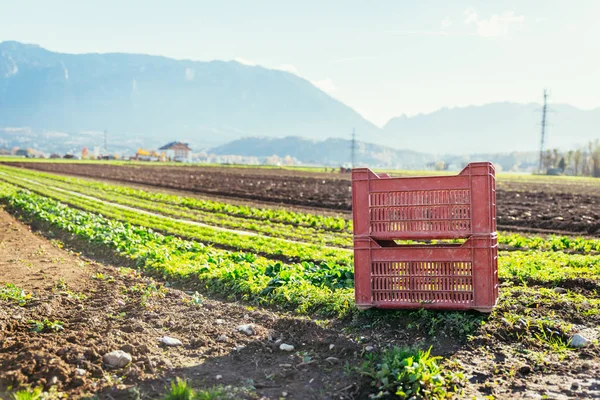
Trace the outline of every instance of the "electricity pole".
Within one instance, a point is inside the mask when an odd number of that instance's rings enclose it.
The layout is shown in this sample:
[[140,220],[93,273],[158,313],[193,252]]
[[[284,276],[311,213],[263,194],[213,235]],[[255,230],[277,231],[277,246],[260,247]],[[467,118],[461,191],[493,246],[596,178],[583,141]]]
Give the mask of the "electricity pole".
[[539,167],[539,171],[541,174],[543,167],[544,150],[545,132],[547,124],[546,120],[547,112],[547,98],[548,96],[547,89],[544,89],[544,101],[542,111],[541,134],[541,144],[540,148]]
[[356,146],[356,135],[354,127],[352,132],[351,151],[351,168],[354,168],[356,164],[355,165]]

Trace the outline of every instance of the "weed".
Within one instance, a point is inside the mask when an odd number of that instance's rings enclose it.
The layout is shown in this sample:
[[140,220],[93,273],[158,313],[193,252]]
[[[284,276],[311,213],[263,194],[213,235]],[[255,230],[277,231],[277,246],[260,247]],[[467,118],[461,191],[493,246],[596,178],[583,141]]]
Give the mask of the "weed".
[[217,386],[207,389],[203,389],[196,391],[188,385],[186,381],[176,377],[175,381],[171,382],[171,386],[166,395],[161,399],[166,400],[232,400],[237,399],[246,394],[248,394],[248,389],[237,389],[229,387]]
[[92,274],[92,279],[109,282],[109,283],[115,281],[114,277],[109,275],[105,275],[102,273],[97,273],[93,275]]
[[453,372],[444,370],[439,363],[442,357],[434,357],[430,355],[431,347],[426,351],[417,349],[392,347],[377,355],[370,354],[359,370],[362,374],[372,379],[372,385],[376,387],[378,392],[370,397],[374,399],[381,398],[394,394],[402,399],[411,398],[420,399],[424,398],[431,399],[444,399],[455,393],[459,394],[465,379],[463,372]]
[[0,286],[0,300],[10,301],[14,302],[20,306],[24,306],[33,298],[32,294],[27,293],[23,290],[17,287],[13,284],[8,283],[4,286]]
[[46,319],[42,321],[34,320],[29,320],[30,328],[31,331],[36,333],[49,332],[58,332],[64,330],[64,323],[61,321],[51,321]]

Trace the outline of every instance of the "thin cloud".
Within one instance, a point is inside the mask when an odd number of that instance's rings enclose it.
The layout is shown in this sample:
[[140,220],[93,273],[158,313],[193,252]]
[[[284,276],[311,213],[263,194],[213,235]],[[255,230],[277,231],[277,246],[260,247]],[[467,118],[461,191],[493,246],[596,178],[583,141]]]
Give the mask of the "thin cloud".
[[522,15],[517,15],[514,11],[510,10],[505,11],[501,14],[495,14],[487,19],[481,19],[473,8],[469,8],[464,11],[465,18],[463,22],[467,25],[475,24],[477,35],[484,37],[498,37],[507,36],[510,30],[519,28],[525,23],[525,17]]
[[274,68],[274,69],[283,71],[291,73],[297,75],[299,75],[298,70],[293,64],[283,64]]
[[389,30],[384,33],[395,35],[408,36],[471,36],[475,34],[465,32],[438,31],[416,30]]
[[312,84],[327,93],[331,93],[335,91],[337,89],[336,88],[331,78],[324,78],[326,79],[310,81]]
[[453,23],[453,22],[448,16],[443,19],[445,20],[442,20],[441,25],[442,29],[446,29],[452,25]]
[[254,66],[258,65],[254,62],[241,57],[237,57],[233,60],[241,64],[249,66]]

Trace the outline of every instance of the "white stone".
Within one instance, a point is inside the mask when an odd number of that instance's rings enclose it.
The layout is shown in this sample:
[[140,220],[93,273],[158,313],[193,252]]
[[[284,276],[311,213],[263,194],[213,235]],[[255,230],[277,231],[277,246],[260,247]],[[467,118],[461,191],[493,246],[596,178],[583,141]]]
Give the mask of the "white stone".
[[75,369],[75,373],[80,376],[82,376],[86,374],[88,372],[84,369],[79,368]]
[[103,361],[105,365],[115,368],[121,368],[126,366],[132,362],[132,356],[129,354],[121,350],[116,350],[111,352],[104,355],[103,357]]
[[571,338],[569,342],[569,347],[580,348],[585,347],[590,344],[590,340],[579,334],[574,334]]
[[254,330],[254,325],[252,324],[244,324],[237,327],[237,331],[241,332],[247,335],[248,336],[254,335],[255,331]]
[[162,343],[167,346],[181,346],[183,343],[178,339],[166,336],[160,339],[161,343]]
[[294,349],[294,347],[295,346],[283,343],[278,347],[283,351],[293,351]]
[[227,336],[222,334],[223,335],[218,336],[216,340],[218,342],[226,342],[228,341],[228,337]]

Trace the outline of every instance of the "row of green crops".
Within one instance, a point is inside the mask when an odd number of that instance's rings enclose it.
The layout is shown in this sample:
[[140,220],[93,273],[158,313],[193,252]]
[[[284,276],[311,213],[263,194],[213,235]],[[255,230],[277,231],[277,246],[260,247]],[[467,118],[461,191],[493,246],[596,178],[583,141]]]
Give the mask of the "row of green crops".
[[347,314],[353,306],[353,273],[351,268],[321,264],[317,267],[314,263],[306,262],[289,264],[267,259],[252,253],[234,252],[214,248],[197,242],[160,234],[148,228],[106,218],[100,215],[72,208],[56,201],[0,182],[0,199],[11,207],[18,210],[27,217],[43,221],[59,229],[73,234],[84,240],[110,247],[123,256],[133,259],[139,267],[162,276],[168,280],[179,280],[188,279],[205,284],[207,290],[262,304],[276,304],[288,308],[293,308],[302,313],[314,313],[331,316]]
[[345,249],[329,248],[314,244],[291,242],[280,239],[261,236],[252,236],[228,231],[218,230],[211,227],[196,225],[164,216],[156,215],[151,215],[142,211],[106,204],[99,200],[74,195],[8,176],[0,175],[1,179],[41,194],[69,204],[85,211],[98,212],[110,218],[146,227],[169,234],[213,244],[229,249],[248,251],[276,259],[283,259],[287,261],[304,261],[343,266],[348,267],[352,265],[352,252]]
[[[133,213],[121,216],[125,221],[119,221],[97,214],[72,208],[57,201],[5,183],[0,183],[0,197],[4,203],[32,218],[46,222],[64,231],[69,232],[87,241],[104,245],[135,261],[139,267],[160,275],[166,279],[191,280],[205,284],[208,290],[252,302],[264,304],[275,304],[288,308],[295,308],[302,313],[316,313],[329,316],[342,316],[353,310],[353,273],[351,265],[306,262],[288,263],[268,259],[251,252],[234,252],[206,246],[199,242],[161,234],[151,229],[152,222],[141,219]],[[532,284],[551,287],[574,281],[596,287],[600,278],[600,256],[536,251],[523,252],[501,252],[499,260],[499,274],[501,281],[527,285]]]
[[42,177],[58,181],[81,186],[88,188],[125,195],[148,201],[177,205],[192,209],[258,220],[262,222],[267,221],[339,232],[352,232],[352,223],[345,218],[304,213],[272,208],[259,208],[240,205],[236,205],[191,197],[186,197],[162,193],[145,191],[119,185],[114,185],[83,179],[74,178],[40,172],[2,166],[0,170],[13,174],[34,177]]
[[[24,179],[51,187],[56,187],[115,203],[146,210],[179,219],[183,219],[231,229],[248,231],[268,236],[309,243],[348,248],[352,246],[352,236],[347,233],[335,233],[331,231],[274,222],[267,220],[260,221],[222,213],[202,211],[168,203],[155,202],[128,195],[118,194],[100,189],[88,187],[77,184],[67,183],[17,171],[10,171],[10,177],[5,179],[15,184],[22,183]],[[0,172],[6,173],[1,167]]]
[[[160,193],[148,192],[121,186],[39,172],[7,167],[0,167],[0,171],[16,177],[22,177],[120,204],[143,209],[180,219],[185,219],[222,227],[246,230],[273,237],[337,247],[352,247],[351,235],[344,231],[336,232],[326,231],[331,228],[315,222],[323,218],[327,221],[337,221],[341,223],[345,219],[290,212],[284,210],[253,208]],[[600,239],[588,239],[580,237],[552,236],[547,238],[510,233],[500,233],[499,244],[518,250],[572,251],[584,253],[600,252]],[[301,217],[304,222],[311,221],[315,228],[309,228],[302,221],[297,225],[290,225],[290,220]],[[346,221],[346,227],[351,227],[351,221]],[[277,222],[286,219],[285,223]]]

